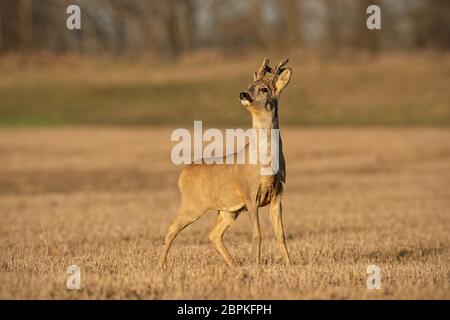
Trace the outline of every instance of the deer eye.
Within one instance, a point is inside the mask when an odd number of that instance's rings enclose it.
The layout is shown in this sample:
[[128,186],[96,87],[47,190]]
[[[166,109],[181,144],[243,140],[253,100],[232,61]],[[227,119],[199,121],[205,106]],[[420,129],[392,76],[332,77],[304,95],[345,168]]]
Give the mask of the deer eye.
[[268,88],[264,87],[259,89],[261,90],[260,91],[264,93],[268,93]]

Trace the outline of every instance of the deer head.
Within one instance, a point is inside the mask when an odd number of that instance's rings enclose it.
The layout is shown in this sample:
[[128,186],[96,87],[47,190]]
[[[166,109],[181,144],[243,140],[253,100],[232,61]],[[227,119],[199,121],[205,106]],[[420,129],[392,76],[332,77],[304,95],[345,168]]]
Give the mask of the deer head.
[[247,90],[240,93],[240,100],[243,106],[247,108],[251,113],[274,112],[276,115],[278,104],[278,100],[281,93],[288,84],[290,80],[292,72],[291,68],[285,68],[285,66],[289,60],[284,58],[273,70],[269,65],[269,59],[265,58],[258,71],[254,73],[254,83],[249,86]]

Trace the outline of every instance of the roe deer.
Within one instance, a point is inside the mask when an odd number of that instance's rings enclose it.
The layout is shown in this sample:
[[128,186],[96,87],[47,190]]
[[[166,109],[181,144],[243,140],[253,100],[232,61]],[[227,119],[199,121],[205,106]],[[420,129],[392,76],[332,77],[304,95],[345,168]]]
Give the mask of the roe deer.
[[[269,205],[270,218],[286,265],[290,265],[290,259],[286,245],[283,227],[281,198],[286,176],[285,165],[280,136],[278,144],[278,171],[270,175],[262,175],[260,170],[261,164],[224,164],[204,164],[206,163],[188,165],[181,172],[178,183],[182,198],[178,213],[168,230],[159,260],[159,264],[162,269],[165,265],[167,255],[173,241],[179,232],[198,219],[206,212],[210,210],[218,210],[218,216],[215,225],[208,235],[213,244],[216,250],[222,255],[229,267],[236,267],[235,261],[225,246],[222,239],[224,233],[242,211],[248,211],[253,231],[253,251],[257,264],[260,265],[260,253],[261,239],[258,208]],[[256,131],[267,131],[267,137],[271,136],[272,129],[279,129],[278,120],[278,101],[280,94],[290,81],[292,72],[290,68],[285,68],[288,59],[281,61],[274,70],[269,65],[269,60],[265,58],[258,72],[254,72],[254,82],[247,90],[240,93],[241,104],[251,113],[253,126]],[[245,148],[231,156],[236,156],[243,151],[248,156],[252,149],[247,144]]]

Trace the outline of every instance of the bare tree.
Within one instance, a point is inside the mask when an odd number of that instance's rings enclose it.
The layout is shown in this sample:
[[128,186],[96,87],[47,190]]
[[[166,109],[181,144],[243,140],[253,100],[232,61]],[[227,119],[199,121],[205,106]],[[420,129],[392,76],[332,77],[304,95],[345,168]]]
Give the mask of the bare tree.
[[26,50],[30,49],[31,45],[32,31],[32,12],[33,4],[32,0],[19,0],[19,38],[20,46],[21,50]]
[[[175,58],[199,46],[219,48],[226,52],[249,48],[271,48],[274,43],[285,49],[317,44],[322,37],[332,54],[343,47],[365,49],[375,53],[393,47],[404,47],[412,43],[412,48],[430,48],[450,50],[450,1],[446,0],[357,0],[248,0],[175,0],[157,1],[135,0],[76,0],[82,9],[84,30],[68,32],[65,27],[65,8],[74,1],[66,0],[48,0],[39,2],[35,0],[0,0],[0,51],[24,51],[35,49],[44,49],[54,52],[64,51],[94,53],[105,52],[119,54],[149,52]],[[382,10],[382,30],[368,30],[365,26],[367,5],[378,4]],[[302,10],[313,10],[314,15],[304,15]]]
[[279,5],[281,13],[281,28],[283,32],[283,36],[282,40],[284,47],[295,47],[299,46],[303,44],[303,30],[302,26],[303,20],[302,15],[303,9],[302,0],[280,0]]
[[355,3],[353,7],[354,16],[355,16],[353,28],[354,31],[351,38],[351,45],[356,48],[362,49],[366,49],[373,53],[376,53],[380,51],[382,43],[381,42],[381,30],[369,30],[366,26],[366,21],[368,17],[366,13],[367,8],[371,5],[378,5],[381,9],[383,15],[384,23],[387,27],[383,30],[383,34],[386,35],[387,30],[391,30],[391,26],[385,22],[388,10],[388,6],[383,6],[380,0],[360,0]]
[[182,0],[180,4],[179,14],[179,18],[180,38],[179,37],[181,47],[184,52],[188,51],[192,49],[195,29],[195,6],[193,0]]
[[337,0],[335,1],[326,1],[326,27],[327,43],[330,50],[334,52],[339,50],[342,44],[342,32],[340,14],[340,8],[342,5],[342,0]]
[[420,48],[428,47],[440,49],[450,49],[450,2],[445,0],[420,0],[417,6],[413,7],[410,11],[412,30],[412,34],[414,46]]
[[0,1],[0,52],[3,48],[3,15],[3,3],[4,2]]

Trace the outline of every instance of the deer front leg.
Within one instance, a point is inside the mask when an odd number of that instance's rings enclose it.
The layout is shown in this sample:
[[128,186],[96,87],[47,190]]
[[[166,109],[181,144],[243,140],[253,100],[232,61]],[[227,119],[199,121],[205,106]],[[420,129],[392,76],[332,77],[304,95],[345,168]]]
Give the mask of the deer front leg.
[[248,211],[252,227],[253,248],[253,252],[257,264],[260,265],[261,261],[261,237],[260,226],[259,221],[258,208],[255,204],[251,206],[247,206]]
[[286,265],[290,265],[291,263],[288,251],[285,240],[282,219],[282,211],[281,198],[282,197],[278,196],[272,200],[269,206],[270,217],[273,227],[277,241],[278,242]]

